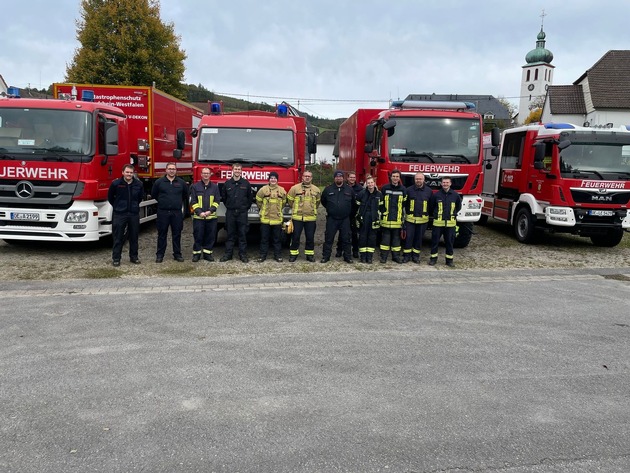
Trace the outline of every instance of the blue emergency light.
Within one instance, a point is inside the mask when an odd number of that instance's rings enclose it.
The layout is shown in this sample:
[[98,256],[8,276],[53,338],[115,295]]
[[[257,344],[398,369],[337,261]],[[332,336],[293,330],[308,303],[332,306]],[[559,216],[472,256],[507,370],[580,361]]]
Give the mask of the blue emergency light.
[[82,92],[82,96],[81,100],[87,102],[94,102],[94,91],[90,90],[83,90]]
[[210,106],[210,114],[216,115],[221,114],[221,104],[217,102],[213,102]]
[[543,126],[547,129],[573,129],[576,127],[575,126],[569,123],[547,123]]
[[11,97],[20,98],[19,88],[15,87],[8,87],[7,90],[7,95]]
[[287,105],[283,104],[281,104],[277,106],[277,115],[280,117],[287,117],[288,115],[288,109]]

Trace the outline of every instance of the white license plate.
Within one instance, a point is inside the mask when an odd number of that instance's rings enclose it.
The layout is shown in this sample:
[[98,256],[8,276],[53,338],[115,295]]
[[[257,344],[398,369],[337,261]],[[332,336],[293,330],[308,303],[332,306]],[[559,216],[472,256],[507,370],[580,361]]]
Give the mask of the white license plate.
[[607,217],[612,216],[614,215],[614,211],[610,210],[589,210],[589,215],[594,216],[598,216]]
[[253,204],[250,208],[249,213],[252,214],[258,214],[259,212],[258,206],[255,204]]
[[17,212],[11,212],[11,220],[33,221],[39,221],[41,216],[37,213]]

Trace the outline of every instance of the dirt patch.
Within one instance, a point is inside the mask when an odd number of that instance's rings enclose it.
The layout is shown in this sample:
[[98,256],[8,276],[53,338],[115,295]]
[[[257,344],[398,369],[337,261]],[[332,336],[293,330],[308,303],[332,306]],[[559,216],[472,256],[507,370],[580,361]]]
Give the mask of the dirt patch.
[[[440,263],[434,268],[428,266],[428,232],[424,242],[425,248],[420,265],[412,264],[399,265],[394,263],[365,265],[358,262],[347,264],[340,258],[333,258],[329,264],[307,263],[301,256],[296,263],[288,263],[289,249],[284,250],[284,263],[278,263],[270,259],[263,263],[254,262],[258,255],[258,239],[252,234],[248,245],[251,262],[246,265],[237,260],[225,263],[191,262],[192,250],[192,222],[187,218],[182,238],[182,245],[186,261],[180,264],[170,258],[170,244],[163,264],[155,264],[156,234],[154,222],[143,226],[140,238],[140,265],[131,265],[125,255],[126,247],[124,247],[122,265],[118,268],[111,267],[111,241],[85,244],[45,243],[8,243],[0,241],[1,280],[40,280],[61,279],[136,278],[192,276],[223,276],[315,272],[390,271],[422,271],[449,270],[443,263],[443,248],[440,248]],[[532,245],[522,245],[515,240],[509,226],[491,219],[487,226],[475,226],[473,239],[467,248],[455,250],[456,269],[494,270],[501,269],[605,268],[630,267],[630,235],[626,234],[620,245],[613,248],[601,248],[593,246],[589,239],[565,235],[545,234],[539,243]],[[321,257],[325,218],[321,215],[316,236],[316,261]],[[223,232],[215,249],[215,257],[218,262],[224,251]]]

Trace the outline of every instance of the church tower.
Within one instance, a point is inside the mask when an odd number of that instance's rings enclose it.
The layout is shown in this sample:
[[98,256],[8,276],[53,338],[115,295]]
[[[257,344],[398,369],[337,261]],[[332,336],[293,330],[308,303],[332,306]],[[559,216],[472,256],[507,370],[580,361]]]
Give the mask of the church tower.
[[[545,48],[545,41],[546,35],[543,30],[543,26],[541,23],[541,29],[537,36],[536,48],[527,53],[525,59],[527,64],[522,67],[523,71],[520,92],[519,115],[519,122],[523,123],[533,109],[538,107],[542,108],[548,87],[552,84],[554,66],[550,64],[553,59],[553,54],[549,50]],[[542,16],[544,20],[544,10]]]

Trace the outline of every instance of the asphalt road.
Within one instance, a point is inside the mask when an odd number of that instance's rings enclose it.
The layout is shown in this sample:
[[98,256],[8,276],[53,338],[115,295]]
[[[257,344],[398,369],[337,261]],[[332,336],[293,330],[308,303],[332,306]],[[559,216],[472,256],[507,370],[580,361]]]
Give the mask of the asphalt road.
[[630,268],[608,270],[452,271],[431,274],[379,273],[275,275],[212,279],[80,280],[3,283],[0,287],[0,472],[437,472],[485,471],[518,472],[630,472]]

